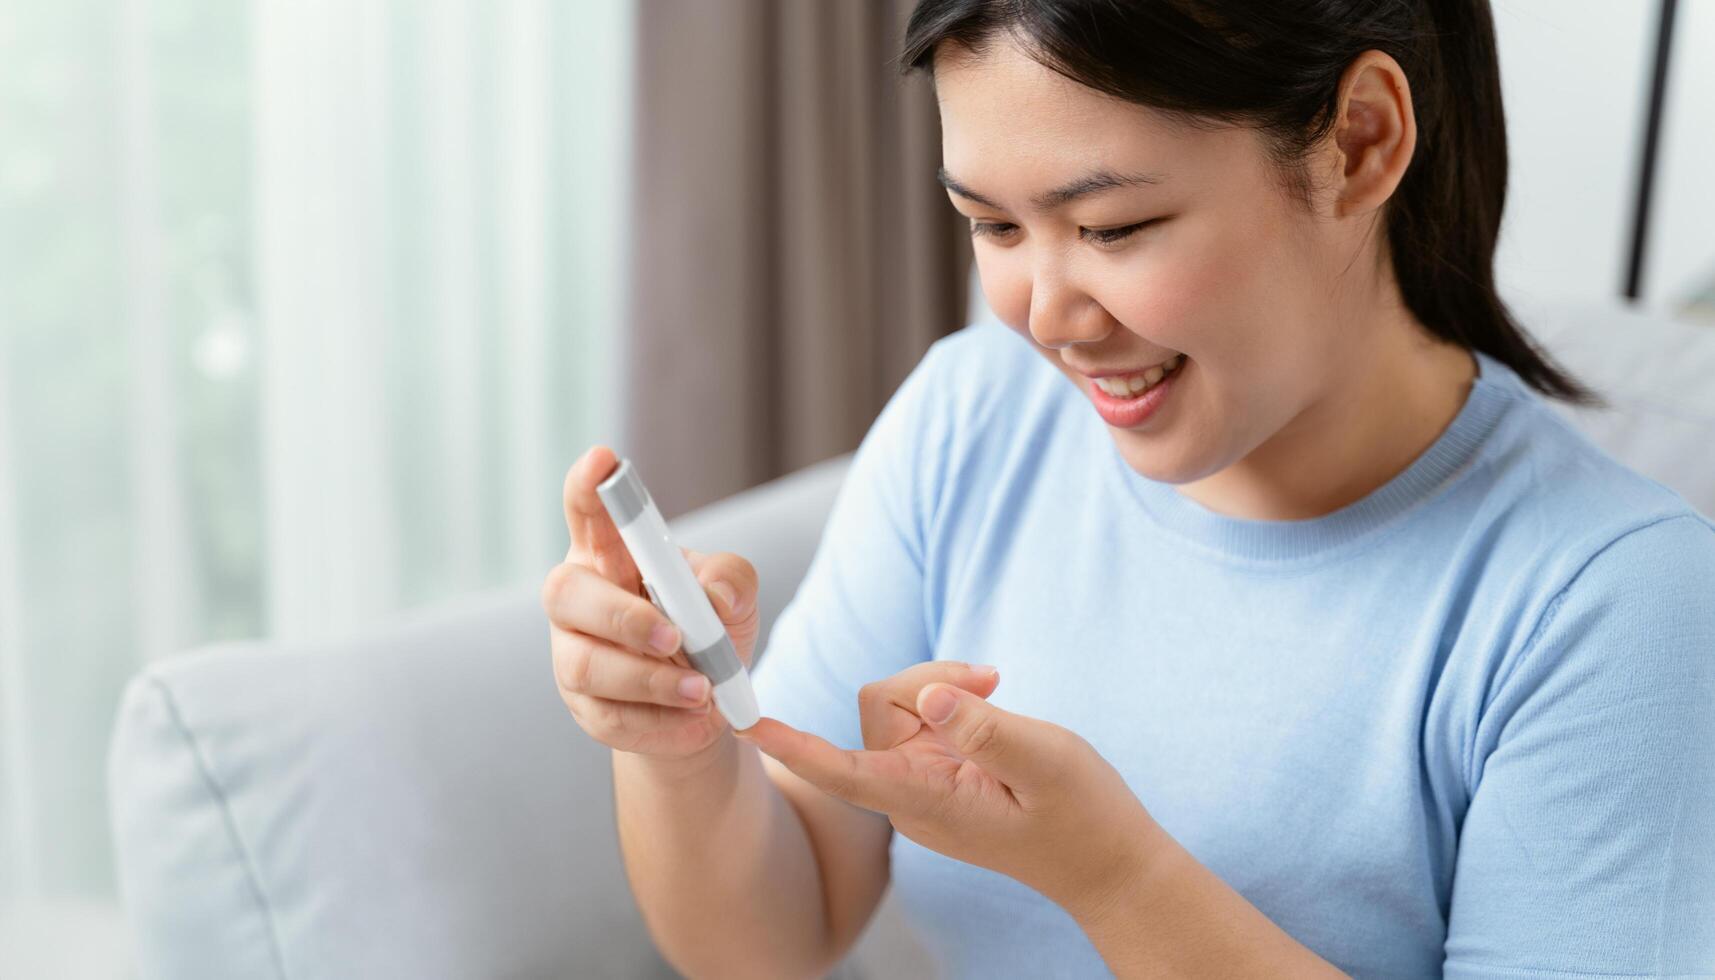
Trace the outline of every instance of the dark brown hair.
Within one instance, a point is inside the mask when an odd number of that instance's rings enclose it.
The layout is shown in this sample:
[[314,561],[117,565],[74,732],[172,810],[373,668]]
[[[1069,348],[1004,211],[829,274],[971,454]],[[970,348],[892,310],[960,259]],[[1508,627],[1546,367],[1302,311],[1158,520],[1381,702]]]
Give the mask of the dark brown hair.
[[902,71],[933,71],[934,51],[945,40],[978,52],[1003,31],[1046,67],[1097,91],[1158,110],[1187,125],[1244,124],[1260,130],[1282,184],[1304,207],[1310,202],[1305,152],[1325,139],[1338,113],[1339,83],[1348,65],[1366,50],[1381,50],[1396,60],[1410,81],[1418,134],[1413,158],[1383,213],[1393,267],[1407,307],[1433,334],[1504,362],[1537,391],[1578,405],[1606,403],[1537,348],[1497,294],[1492,267],[1507,185],[1508,153],[1493,20],[1487,0],[950,0],[920,0],[909,21],[899,61]]

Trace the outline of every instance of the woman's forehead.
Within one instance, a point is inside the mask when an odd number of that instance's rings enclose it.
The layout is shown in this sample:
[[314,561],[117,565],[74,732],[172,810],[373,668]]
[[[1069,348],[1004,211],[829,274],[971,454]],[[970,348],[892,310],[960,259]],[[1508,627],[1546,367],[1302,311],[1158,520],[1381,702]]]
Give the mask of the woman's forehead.
[[1267,162],[1252,130],[1240,130],[1162,133],[1138,124],[1103,126],[1065,120],[1000,117],[978,120],[943,113],[941,183],[971,201],[1009,209],[1042,210],[1039,204],[1063,203],[1078,195],[1065,193],[1089,182],[1123,188],[1128,200],[1167,195],[1178,201],[1200,188],[1255,180]]
[[943,44],[936,57],[936,90],[941,112],[943,157],[947,171],[976,187],[982,171],[1023,167],[1054,172],[1066,181],[1093,169],[1174,174],[1183,171],[1208,171],[1221,157],[1250,150],[1255,141],[1237,133],[1238,127],[1214,129],[1187,126],[1167,113],[1103,93],[1068,78],[1035,61],[1016,43],[996,41],[975,52],[960,45]]

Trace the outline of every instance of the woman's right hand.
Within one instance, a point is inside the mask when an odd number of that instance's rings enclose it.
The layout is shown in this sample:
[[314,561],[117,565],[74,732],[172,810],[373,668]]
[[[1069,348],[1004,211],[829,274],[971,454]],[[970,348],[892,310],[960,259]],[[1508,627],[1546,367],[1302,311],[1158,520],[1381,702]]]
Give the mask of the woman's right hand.
[[[725,734],[728,724],[713,707],[708,679],[691,667],[680,647],[682,635],[644,593],[640,573],[594,488],[614,471],[619,460],[609,448],[597,444],[572,465],[564,484],[564,510],[571,538],[566,560],[548,573],[540,595],[550,624],[553,669],[561,696],[579,726],[599,741],[615,749],[663,758],[689,758],[710,749]],[[745,667],[749,669],[759,626],[756,571],[750,562],[732,553],[706,554],[682,548],[728,632]],[[681,692],[681,683],[695,691],[689,696]]]

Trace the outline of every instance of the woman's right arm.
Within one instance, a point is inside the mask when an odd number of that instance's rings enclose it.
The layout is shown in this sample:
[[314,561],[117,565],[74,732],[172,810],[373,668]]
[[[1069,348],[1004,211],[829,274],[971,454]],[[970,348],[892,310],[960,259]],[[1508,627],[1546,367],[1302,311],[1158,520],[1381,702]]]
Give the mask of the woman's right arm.
[[[693,977],[819,977],[843,957],[873,913],[886,883],[890,825],[884,817],[828,796],[732,735],[729,724],[711,708],[706,681],[690,668],[673,635],[667,647],[652,646],[657,630],[673,631],[665,616],[642,596],[641,577],[593,489],[618,463],[609,449],[596,446],[573,466],[566,479],[565,506],[572,543],[566,561],[550,572],[541,592],[550,627],[556,681],[569,710],[586,732],[613,749],[613,779],[621,852],[635,898],[660,952],[679,970]],[[758,626],[756,572],[736,555],[686,553],[746,666],[751,665]],[[680,680],[695,681],[702,691],[688,698],[677,691]]]
[[[731,733],[715,714],[711,730],[658,731],[645,735],[662,751],[614,755],[614,777],[622,850],[635,894],[658,945],[674,966],[694,977],[819,977],[845,957],[872,918],[888,883],[892,826],[885,816],[825,794]],[[854,454],[798,592],[775,624],[769,663],[751,677],[766,714],[848,749],[864,747],[861,689],[932,657],[929,571],[936,560],[928,539],[960,454],[958,419],[980,411],[989,389],[974,390],[952,366],[976,379],[995,375],[978,365],[1015,358],[1014,339],[986,328],[936,342],[890,399]],[[581,526],[593,536],[606,534],[606,521],[578,521],[578,511],[598,512],[593,493],[581,494],[568,480],[568,513],[575,543]],[[612,543],[594,545],[603,574],[636,591],[615,532]],[[718,600],[715,605],[748,668],[755,636]],[[752,572],[737,576],[754,613],[756,581]],[[712,565],[737,556],[711,556],[698,577],[707,582]],[[645,618],[655,610],[643,599],[634,612]]]
[[[616,786],[628,839],[624,844],[638,894],[655,921],[662,945],[691,976],[819,977],[846,956],[872,918],[889,881],[893,827],[886,817],[826,794],[725,730],[718,746],[690,769],[616,758]],[[806,573],[773,627],[767,661],[751,677],[764,714],[848,749],[864,748],[863,689],[933,657],[929,611],[936,603],[928,572],[941,569],[929,539],[960,454],[958,418],[970,414],[968,384],[953,366],[982,379],[995,376],[985,366],[1011,351],[1012,337],[967,331],[954,340],[936,343],[890,399],[852,457]]]
[[888,843],[893,829],[885,817],[827,796],[751,746],[734,738],[728,730],[702,756],[676,760],[614,752],[614,786],[621,847],[632,888],[660,951],[676,969],[691,977],[821,978],[845,957],[871,917],[887,884]]

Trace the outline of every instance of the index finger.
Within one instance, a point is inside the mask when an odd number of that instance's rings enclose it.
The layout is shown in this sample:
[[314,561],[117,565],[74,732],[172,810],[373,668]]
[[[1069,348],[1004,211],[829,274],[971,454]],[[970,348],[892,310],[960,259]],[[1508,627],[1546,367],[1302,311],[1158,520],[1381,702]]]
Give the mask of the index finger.
[[911,790],[913,777],[909,761],[900,752],[867,750],[846,751],[817,736],[765,716],[739,735],[780,762],[790,770],[826,793],[854,805],[885,814],[908,812],[916,806],[920,796]]
[[595,490],[596,486],[613,473],[620,461],[610,448],[599,444],[590,448],[569,470],[563,488],[564,509],[570,540],[569,561],[581,556],[588,559],[599,574],[635,594],[642,594],[641,576],[612,519]]

